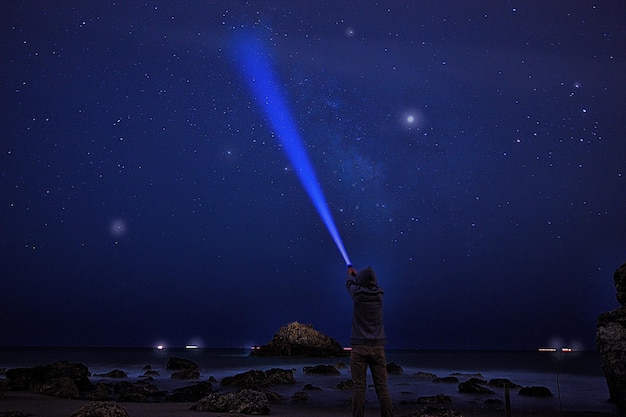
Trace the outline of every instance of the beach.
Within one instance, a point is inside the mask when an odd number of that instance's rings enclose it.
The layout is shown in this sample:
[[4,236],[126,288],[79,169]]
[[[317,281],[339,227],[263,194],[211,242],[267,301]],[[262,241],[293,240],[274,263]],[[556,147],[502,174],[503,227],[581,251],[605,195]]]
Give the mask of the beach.
[[[53,397],[22,392],[9,392],[0,402],[0,414],[11,411],[18,411],[34,417],[69,417],[90,401],[61,399]],[[193,403],[120,403],[130,417],[173,417],[192,416],[197,417],[202,415],[211,416],[229,416],[242,414],[203,412],[189,410]],[[342,406],[311,404],[292,404],[287,401],[280,404],[273,404],[269,415],[276,416],[307,417],[325,416],[329,417],[350,416],[350,408],[348,403]],[[568,410],[562,411],[551,409],[539,409],[531,410],[513,408],[511,416],[579,417],[588,416],[603,417],[616,416],[616,412],[585,410]],[[506,416],[505,411],[501,409],[476,407],[466,409],[451,407],[465,417],[477,417]],[[424,408],[426,406],[406,405],[395,405],[395,413],[397,417],[408,415]],[[378,409],[375,404],[370,404],[366,411],[366,416],[378,416]]]
[[[401,367],[398,373],[389,375],[389,386],[397,417],[412,415],[428,406],[424,401],[438,397],[447,398],[446,402],[431,404],[435,407],[456,410],[463,416],[506,416],[504,388],[485,384],[492,393],[472,394],[459,392],[459,383],[475,378],[482,381],[505,378],[521,387],[541,386],[548,389],[552,395],[545,397],[530,397],[519,394],[519,388],[510,389],[511,416],[617,416],[615,407],[607,401],[608,391],[594,352],[556,360],[531,352],[439,352],[389,351],[387,361]],[[253,370],[285,369],[293,371],[295,383],[270,386],[268,390],[277,394],[280,400],[269,403],[271,416],[350,416],[350,390],[337,387],[350,379],[349,358],[261,358],[249,356],[244,349],[219,350],[203,349],[193,352],[178,349],[160,353],[153,350],[102,349],[46,350],[0,349],[0,368],[25,367],[39,365],[58,360],[81,362],[87,365],[91,373],[90,382],[113,385],[121,382],[134,384],[144,380],[144,369],[148,363],[155,374],[150,381],[161,390],[169,391],[211,379],[214,393],[236,392],[238,388],[219,384],[224,378]],[[65,399],[22,391],[8,390],[0,401],[0,414],[12,411],[26,413],[34,417],[69,417],[90,401],[83,399]],[[171,402],[160,398],[159,402],[118,402],[131,417],[227,416],[236,414],[221,412],[199,412],[190,409],[196,402]],[[174,380],[165,365],[171,356],[187,358],[200,365],[200,377],[195,380]],[[331,364],[339,371],[338,375],[311,375],[304,372],[304,367],[319,364]],[[366,417],[379,415],[374,388],[370,384],[367,394]],[[115,369],[123,370],[126,376],[122,378],[105,377],[101,375]],[[294,401],[295,393],[305,393],[305,400]]]

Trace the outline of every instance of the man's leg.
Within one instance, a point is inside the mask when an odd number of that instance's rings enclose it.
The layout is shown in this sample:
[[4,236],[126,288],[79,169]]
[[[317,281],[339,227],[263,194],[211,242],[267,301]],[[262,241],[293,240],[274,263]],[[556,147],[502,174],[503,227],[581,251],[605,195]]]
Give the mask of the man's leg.
[[393,406],[388,389],[387,378],[386,361],[384,347],[382,346],[374,346],[376,347],[371,347],[370,366],[376,392],[380,405],[381,413],[381,417],[393,417]]
[[352,347],[350,359],[351,365],[351,374],[353,386],[352,393],[352,417],[364,417],[364,412],[366,385],[367,359],[366,355],[362,353],[363,347],[357,345]]

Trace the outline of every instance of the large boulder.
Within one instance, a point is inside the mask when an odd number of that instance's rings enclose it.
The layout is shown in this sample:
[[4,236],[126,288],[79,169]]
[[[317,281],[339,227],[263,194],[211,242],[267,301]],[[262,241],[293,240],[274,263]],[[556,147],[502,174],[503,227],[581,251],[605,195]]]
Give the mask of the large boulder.
[[269,401],[265,395],[261,392],[253,390],[246,389],[235,393],[225,393],[227,394],[212,393],[202,399],[191,407],[191,410],[199,411],[223,413],[223,412],[232,413],[250,414],[255,415],[266,415],[270,413]]
[[79,391],[92,390],[93,386],[89,379],[91,374],[85,364],[61,361],[52,363],[47,365],[28,368],[16,368],[7,370],[6,375],[7,382],[9,389],[16,390],[29,390],[36,391],[40,390],[43,385],[54,379],[67,377],[74,383]]
[[252,370],[229,377],[224,377],[220,383],[221,386],[234,386],[243,389],[251,389],[260,390],[274,385],[283,384],[295,384],[296,382],[293,374],[293,370],[287,370],[274,368],[266,371]]
[[176,389],[167,397],[167,401],[176,402],[191,402],[198,401],[209,394],[213,392],[212,382],[208,381],[204,381],[193,385]]
[[71,415],[71,417],[129,417],[129,415],[124,408],[117,404],[113,402],[92,402],[83,406],[76,412]]
[[269,343],[252,350],[251,354],[261,356],[288,356],[313,357],[346,356],[347,352],[342,347],[337,340],[321,333],[313,328],[312,325],[306,325],[296,322],[292,322],[280,328]]
[[616,291],[616,297],[621,306],[614,310],[600,314],[597,321],[596,341],[609,391],[610,400],[617,405],[622,415],[626,415],[626,262],[615,271],[613,278]]
[[75,399],[79,398],[80,393],[76,385],[73,380],[68,377],[61,377],[59,378],[55,378],[49,379],[37,388],[37,392],[46,395],[69,399]]

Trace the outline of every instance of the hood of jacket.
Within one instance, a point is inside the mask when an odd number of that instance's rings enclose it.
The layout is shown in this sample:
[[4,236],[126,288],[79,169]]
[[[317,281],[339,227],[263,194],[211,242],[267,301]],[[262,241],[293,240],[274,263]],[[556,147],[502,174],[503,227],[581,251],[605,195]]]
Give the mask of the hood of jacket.
[[370,288],[378,285],[375,271],[369,266],[365,268],[358,272],[356,281],[358,285]]

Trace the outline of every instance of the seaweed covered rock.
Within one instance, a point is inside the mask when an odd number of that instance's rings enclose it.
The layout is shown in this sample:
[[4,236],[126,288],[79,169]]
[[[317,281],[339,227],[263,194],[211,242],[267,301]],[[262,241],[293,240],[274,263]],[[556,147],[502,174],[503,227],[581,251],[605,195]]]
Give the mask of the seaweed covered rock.
[[600,314],[597,321],[596,341],[609,391],[610,401],[615,402],[622,414],[626,415],[626,263],[623,263],[614,273],[613,279],[616,290],[616,297],[621,306],[614,310]]
[[251,354],[259,356],[290,356],[313,357],[346,356],[347,352],[342,347],[337,340],[321,333],[313,328],[311,325],[306,325],[296,322],[292,322],[280,328],[271,341],[266,345],[261,346],[256,349],[252,350]]

